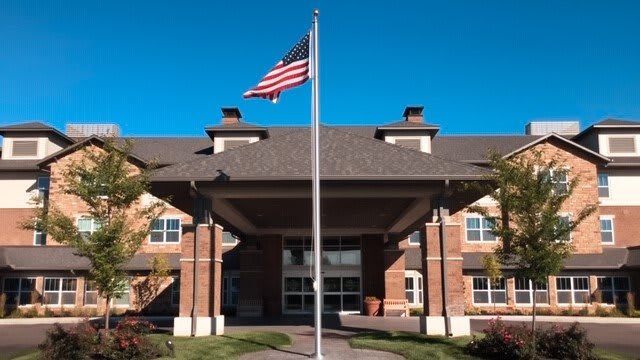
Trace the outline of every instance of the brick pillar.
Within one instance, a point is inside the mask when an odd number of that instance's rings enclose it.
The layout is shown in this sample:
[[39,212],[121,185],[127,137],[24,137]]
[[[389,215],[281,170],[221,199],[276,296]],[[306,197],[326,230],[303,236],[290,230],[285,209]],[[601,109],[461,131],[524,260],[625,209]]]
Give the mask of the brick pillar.
[[398,248],[398,241],[390,241],[385,244],[384,253],[384,298],[389,299],[405,299],[405,254],[404,250]]
[[264,314],[268,316],[278,316],[282,314],[282,235],[264,235],[259,238],[260,247],[263,252],[263,272],[264,276],[261,285],[263,297]]
[[361,243],[362,259],[362,281],[363,297],[374,296],[380,299],[385,298],[385,289],[384,282],[385,277],[384,268],[379,264],[384,264],[384,239],[382,234],[363,234]]
[[[462,270],[461,235],[460,223],[452,223],[447,210],[441,208],[439,214],[445,221],[444,227],[441,222],[433,223],[427,223],[423,233],[424,237],[421,243],[424,300],[423,307],[425,316],[421,318],[421,332],[430,335],[446,335],[446,326],[449,326],[449,333],[455,336],[470,334],[470,323],[469,318],[464,316],[465,303],[464,288],[464,282]],[[447,271],[446,275],[448,295],[447,314],[444,309],[443,258],[445,258]],[[441,233],[446,234],[446,247],[443,257]],[[445,315],[449,316],[450,324],[446,323]]]
[[[223,318],[220,314],[221,305],[222,259],[222,228],[218,225],[201,224],[197,226],[191,225],[187,232],[192,236],[183,236],[181,249],[180,294],[179,317],[174,320],[174,334],[180,336],[187,336],[191,334],[191,319],[194,301],[194,263],[198,268],[198,277],[196,281],[198,288],[195,316],[197,317],[197,335],[223,334]],[[195,260],[194,235],[198,238],[199,258]]]
[[[248,235],[240,245],[239,256],[240,287],[239,302],[252,301],[262,301],[264,305],[262,286],[263,282],[263,251],[257,248],[257,237]],[[239,306],[237,316],[245,316],[250,314],[242,314],[242,306]]]

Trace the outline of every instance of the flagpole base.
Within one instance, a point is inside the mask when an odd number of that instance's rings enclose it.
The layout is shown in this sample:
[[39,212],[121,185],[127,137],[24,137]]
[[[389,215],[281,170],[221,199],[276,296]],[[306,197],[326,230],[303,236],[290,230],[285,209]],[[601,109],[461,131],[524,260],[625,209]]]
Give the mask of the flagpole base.
[[317,353],[312,353],[314,354],[309,355],[309,358],[314,359],[322,359],[324,358],[324,354],[319,354],[319,357]]

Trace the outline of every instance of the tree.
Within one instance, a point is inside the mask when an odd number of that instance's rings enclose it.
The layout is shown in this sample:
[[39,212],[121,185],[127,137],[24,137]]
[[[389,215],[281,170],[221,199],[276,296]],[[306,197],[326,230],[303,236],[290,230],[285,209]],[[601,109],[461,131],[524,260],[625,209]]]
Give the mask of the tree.
[[77,255],[85,257],[90,261],[89,278],[95,282],[100,296],[106,299],[105,328],[109,328],[110,301],[114,298],[119,298],[128,285],[128,278],[124,267],[140,248],[150,231],[152,222],[161,215],[165,208],[164,202],[154,200],[145,206],[140,200],[142,195],[148,192],[149,186],[148,174],[152,167],[136,167],[129,162],[133,145],[132,141],[125,141],[120,147],[113,138],[104,142],[103,149],[86,145],[79,160],[73,160],[61,171],[63,182],[60,189],[64,194],[71,195],[81,200],[94,224],[94,232],[81,232],[76,225],[74,214],[67,214],[61,210],[61,205],[52,201],[36,208],[35,219],[31,219],[22,225],[27,228],[36,228],[45,232],[58,242],[75,248]]
[[490,213],[489,209],[479,206],[470,206],[470,211],[492,218],[492,232],[502,240],[493,251],[501,265],[513,268],[515,277],[531,280],[533,288],[532,340],[533,354],[535,358],[536,291],[539,286],[546,283],[548,277],[559,273],[563,265],[563,261],[571,255],[573,247],[569,240],[570,233],[581,223],[596,210],[596,206],[591,204],[586,205],[578,211],[574,211],[570,219],[561,215],[565,201],[570,198],[579,182],[577,174],[568,178],[568,169],[562,161],[556,158],[547,160],[540,151],[533,150],[507,159],[495,153],[490,154],[490,163],[493,171],[487,178],[490,184],[491,196],[497,203],[498,215]]
[[[493,254],[486,254],[483,258],[483,264],[484,270],[489,280],[490,286],[495,289],[500,283],[502,276],[501,265],[497,257]],[[494,307],[494,314],[496,307],[496,303],[497,302],[493,301]]]
[[133,286],[136,297],[136,310],[141,311],[152,303],[153,300],[157,298],[163,285],[165,284],[171,273],[171,268],[168,258],[163,254],[157,254],[150,259],[149,258],[148,264],[151,270],[147,276],[142,280],[138,282]]

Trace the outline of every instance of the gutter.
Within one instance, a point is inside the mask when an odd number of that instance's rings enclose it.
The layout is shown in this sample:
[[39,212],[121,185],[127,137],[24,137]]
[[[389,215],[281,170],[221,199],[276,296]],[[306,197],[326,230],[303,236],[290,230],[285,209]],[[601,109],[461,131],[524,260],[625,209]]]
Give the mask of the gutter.
[[[480,174],[476,175],[444,175],[426,176],[420,175],[400,176],[396,175],[380,176],[322,176],[320,180],[365,180],[372,181],[381,180],[385,181],[396,180],[433,180],[437,181],[446,180],[450,180],[454,181],[459,180],[485,180],[485,175]],[[229,180],[238,181],[291,181],[302,180],[311,181],[311,176],[284,176],[262,177],[235,177],[231,176]],[[151,182],[179,182],[187,180],[192,182],[197,181],[201,181],[206,182],[211,180],[214,176],[201,176],[190,178],[173,176],[169,177],[155,177],[151,176]]]

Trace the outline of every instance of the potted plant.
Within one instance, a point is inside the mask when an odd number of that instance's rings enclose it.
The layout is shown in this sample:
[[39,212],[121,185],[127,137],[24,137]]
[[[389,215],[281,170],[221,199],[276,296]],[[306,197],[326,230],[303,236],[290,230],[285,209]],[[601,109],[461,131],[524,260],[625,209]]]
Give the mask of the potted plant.
[[366,314],[369,316],[374,316],[378,315],[380,307],[381,301],[381,300],[374,296],[367,296],[364,301],[366,310]]

